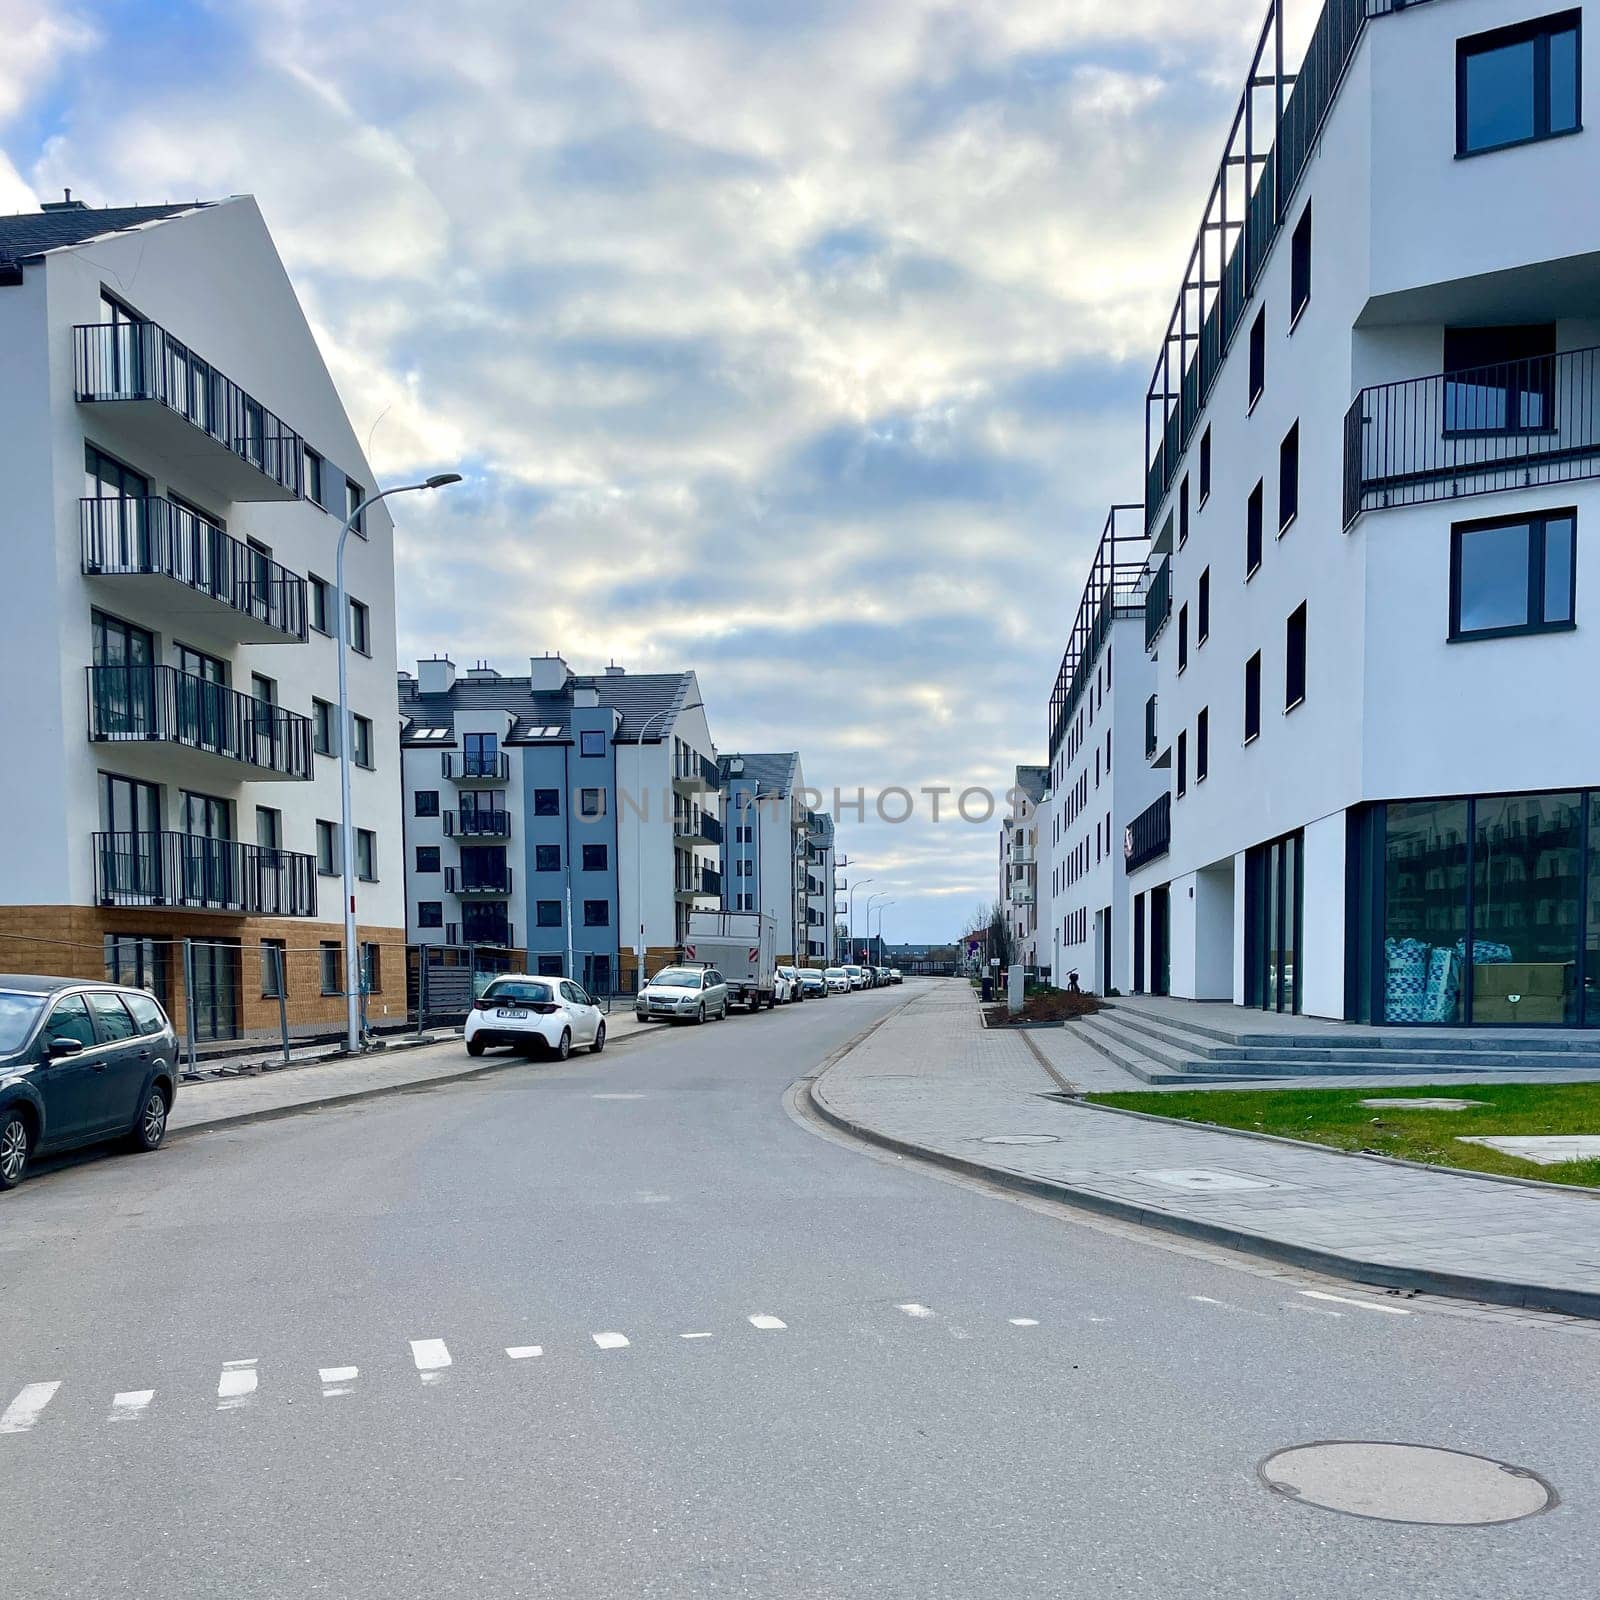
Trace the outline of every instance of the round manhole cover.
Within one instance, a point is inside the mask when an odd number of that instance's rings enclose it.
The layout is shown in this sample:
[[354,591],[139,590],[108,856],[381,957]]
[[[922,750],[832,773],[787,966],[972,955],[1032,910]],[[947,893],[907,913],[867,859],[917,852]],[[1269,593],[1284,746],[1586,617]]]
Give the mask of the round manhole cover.
[[1017,1146],[1037,1145],[1058,1142],[1058,1136],[1047,1134],[1007,1134],[1001,1135],[984,1136],[980,1141],[986,1144],[997,1145]]
[[1510,1522],[1542,1512],[1557,1502],[1555,1490],[1532,1470],[1489,1458],[1449,1449],[1392,1442],[1326,1441],[1281,1449],[1261,1462],[1259,1473],[1268,1488],[1289,1498],[1338,1512],[1382,1521],[1447,1526],[1472,1526]]

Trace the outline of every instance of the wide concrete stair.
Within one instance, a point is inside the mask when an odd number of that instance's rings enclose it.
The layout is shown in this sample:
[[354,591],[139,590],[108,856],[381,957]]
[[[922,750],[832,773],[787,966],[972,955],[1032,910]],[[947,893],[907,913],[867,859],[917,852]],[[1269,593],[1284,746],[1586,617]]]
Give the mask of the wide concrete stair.
[[1102,1011],[1071,1024],[1085,1043],[1133,1077],[1151,1084],[1244,1082],[1259,1079],[1474,1073],[1489,1071],[1528,1072],[1562,1069],[1600,1070],[1600,1036],[1559,1032],[1519,1034],[1427,1031],[1404,1029],[1372,1030],[1308,1021],[1301,1032],[1286,1018],[1270,1030],[1251,1030],[1249,1011],[1240,1009],[1237,1025],[1216,1021],[1217,1006],[1206,1006],[1204,1021],[1174,1015],[1174,1009],[1146,1010],[1136,1002],[1108,1002]]

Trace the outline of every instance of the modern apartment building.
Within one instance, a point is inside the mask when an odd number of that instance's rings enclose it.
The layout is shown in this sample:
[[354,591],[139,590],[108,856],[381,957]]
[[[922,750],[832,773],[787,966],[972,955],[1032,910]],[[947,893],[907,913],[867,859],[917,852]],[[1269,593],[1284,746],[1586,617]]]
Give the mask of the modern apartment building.
[[837,890],[838,859],[836,829],[833,817],[825,811],[812,810],[807,817],[805,946],[803,952],[797,949],[797,956],[812,964],[826,963],[830,959]]
[[722,839],[716,762],[695,673],[631,674],[614,665],[595,677],[574,674],[560,656],[533,657],[528,676],[506,676],[483,664],[459,675],[452,661],[437,657],[400,676],[407,924],[413,940],[423,945],[486,946],[525,954],[528,970],[576,977],[595,993],[634,986],[641,956],[648,973],[678,958],[690,909],[719,903],[722,885],[715,863]]
[[810,874],[818,886],[814,892],[808,880],[811,816],[798,752],[775,753],[736,753],[719,756],[718,769],[725,796],[725,833],[722,845],[723,904],[727,910],[760,910],[775,919],[780,961],[807,960],[813,939],[822,942],[827,925],[810,922],[813,902],[831,893],[817,874]]
[[1049,859],[1048,840],[1042,852],[1040,846],[1040,824],[1047,804],[1051,772],[1048,766],[1017,765],[999,835],[999,900],[1015,942],[1016,959],[1028,969],[1040,966],[1041,942],[1038,936],[1040,903],[1038,873],[1041,857]]
[[[1164,779],[1159,796],[1127,818],[1132,986],[1276,1010],[1391,1023],[1600,1025],[1600,647],[1592,585],[1600,560],[1600,156],[1580,104],[1597,33],[1582,8],[1501,0],[1329,0],[1294,75],[1282,57],[1280,13],[1270,8],[1150,388],[1147,419],[1145,635],[1155,676],[1151,748]],[[1118,639],[1119,696],[1132,662]]]
[[278,1024],[278,960],[296,1022],[343,1017],[338,740],[353,741],[359,932],[370,1012],[405,1011],[391,520],[374,506],[346,555],[352,638],[350,729],[337,727],[334,554],[343,519],[375,483],[255,201],[243,196],[218,203],[93,209],[70,200],[0,220],[0,457],[8,487],[0,522],[8,555],[0,622],[18,672],[1,718],[12,757],[0,786],[0,830],[9,842],[0,876],[0,967],[111,978],[147,985],[201,1037]]

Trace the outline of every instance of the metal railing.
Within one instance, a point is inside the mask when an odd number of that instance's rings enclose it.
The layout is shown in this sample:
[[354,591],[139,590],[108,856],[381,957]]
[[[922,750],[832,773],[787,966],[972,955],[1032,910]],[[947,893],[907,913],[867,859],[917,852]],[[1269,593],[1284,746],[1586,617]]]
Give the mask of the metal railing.
[[89,738],[95,742],[169,742],[305,781],[314,775],[311,719],[170,666],[121,665],[87,667]]
[[459,783],[508,781],[510,774],[509,756],[505,751],[488,753],[478,752],[445,752],[441,754],[442,773],[446,779]]
[[[459,924],[451,922],[446,925],[448,944],[463,942],[469,945],[481,945],[504,949],[515,949],[514,926],[508,918],[496,919],[491,916],[469,920],[464,917]],[[492,903],[487,903],[481,909],[491,912],[494,908]],[[457,939],[458,930],[462,938]]]
[[467,873],[465,868],[447,865],[444,872],[446,892],[460,896],[508,896],[513,893],[514,869],[508,866],[497,874]]
[[1146,650],[1151,648],[1170,617],[1172,608],[1171,589],[1171,567],[1170,558],[1164,558],[1154,574],[1144,597],[1145,639]]
[[1158,696],[1153,694],[1146,700],[1145,711],[1145,756],[1147,761],[1153,761],[1158,753],[1159,745],[1157,721]]
[[1125,869],[1130,872],[1168,852],[1170,845],[1171,794],[1164,793],[1129,824],[1124,845]]
[[720,844],[725,836],[721,821],[709,813],[702,812],[697,815],[678,814],[674,819],[674,836],[680,840],[699,841],[709,844]]
[[163,906],[267,916],[315,917],[317,908],[315,857],[297,852],[175,832],[101,832],[93,835],[96,901],[103,906]]
[[162,575],[271,626],[288,637],[304,641],[307,637],[306,580],[187,509],[159,496],[81,499],[82,572],[96,576]]
[[1358,393],[1345,418],[1344,522],[1347,527],[1361,512],[1600,476],[1600,349],[1593,347],[1369,387]]
[[709,790],[719,790],[721,781],[717,763],[692,750],[676,754],[673,763],[673,776],[676,781],[700,785]]
[[82,324],[74,328],[76,353],[76,398],[81,402],[154,401],[174,412],[298,498],[303,492],[304,446],[300,436],[240,387],[152,321]]
[[512,830],[510,812],[504,809],[470,809],[448,810],[442,813],[443,832],[447,836],[509,838]]

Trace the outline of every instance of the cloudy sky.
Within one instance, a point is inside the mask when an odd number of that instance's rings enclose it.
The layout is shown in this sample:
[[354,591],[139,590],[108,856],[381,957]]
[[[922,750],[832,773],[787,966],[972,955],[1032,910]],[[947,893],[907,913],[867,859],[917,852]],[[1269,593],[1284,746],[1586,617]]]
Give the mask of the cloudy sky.
[[[0,211],[28,209],[67,186],[94,204],[257,195],[380,477],[458,465],[468,484],[404,508],[399,558],[401,660],[440,650],[514,671],[531,653],[558,649],[578,670],[696,668],[720,748],[800,748],[808,781],[824,790],[1008,787],[1016,763],[1045,761],[1047,695],[1108,503],[1139,497],[1143,392],[1265,0],[455,0],[0,1]],[[926,804],[909,824],[840,823],[854,872],[895,897],[883,923],[890,940],[945,937],[995,887],[996,827],[929,818]]]

